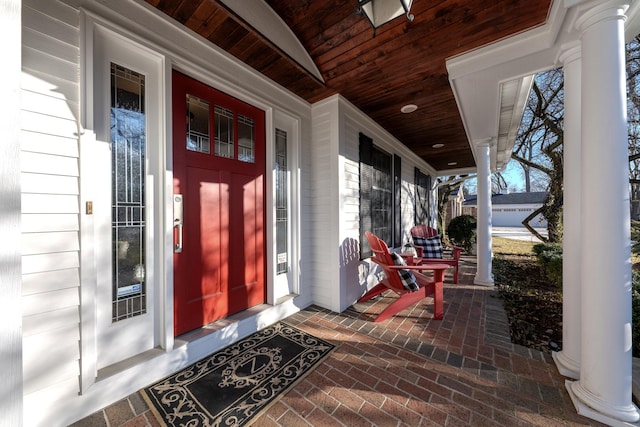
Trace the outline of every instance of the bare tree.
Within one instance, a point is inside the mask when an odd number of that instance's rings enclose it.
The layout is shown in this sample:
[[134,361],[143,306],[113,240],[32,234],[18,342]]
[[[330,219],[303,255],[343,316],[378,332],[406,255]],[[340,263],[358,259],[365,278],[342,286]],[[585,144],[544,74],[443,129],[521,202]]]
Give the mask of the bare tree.
[[640,37],[636,36],[626,47],[626,62],[628,98],[627,108],[628,128],[629,161],[630,181],[631,218],[635,220],[640,219],[640,109]]
[[[542,207],[535,211],[523,221],[523,225],[533,234],[544,241],[559,242],[562,236],[562,215],[563,193],[562,181],[563,175],[563,128],[564,106],[563,100],[564,90],[563,74],[561,69],[554,69],[538,74],[535,79],[533,85],[514,146],[513,158],[523,165],[526,171],[525,175],[534,169],[542,173],[548,177],[548,196]],[[529,223],[539,213],[547,220],[548,239],[539,234]]]

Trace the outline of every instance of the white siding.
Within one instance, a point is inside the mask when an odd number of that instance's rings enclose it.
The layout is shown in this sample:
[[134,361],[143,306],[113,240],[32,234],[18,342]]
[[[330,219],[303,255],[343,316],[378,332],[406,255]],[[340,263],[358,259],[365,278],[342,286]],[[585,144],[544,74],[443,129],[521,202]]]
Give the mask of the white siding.
[[340,267],[340,311],[344,310],[354,303],[364,292],[378,281],[379,268],[367,260],[360,260],[359,173],[359,134],[362,133],[373,139],[373,144],[391,155],[398,155],[401,159],[401,236],[408,236],[413,223],[414,213],[414,167],[418,167],[426,174],[433,173],[432,169],[403,145],[345,100],[337,97],[340,110],[341,137],[340,148],[340,182],[338,183],[340,207],[340,230],[339,241],[335,243],[341,248]]
[[311,176],[311,184],[309,193],[311,209],[307,218],[303,217],[303,221],[311,219],[311,258],[315,261],[310,265],[311,271],[312,293],[314,302],[320,306],[339,312],[339,281],[337,275],[338,256],[337,251],[338,228],[337,201],[336,197],[338,184],[337,175],[337,160],[336,156],[338,143],[337,110],[334,106],[323,104],[312,109],[312,127],[311,162],[310,166]]
[[[29,401],[29,395],[48,388],[51,392],[46,398],[61,397],[58,385],[63,384],[67,393],[78,393],[77,382],[79,371],[79,238],[78,234],[79,194],[78,146],[79,92],[79,15],[76,11],[56,1],[24,0],[23,5],[23,71],[21,109],[21,169],[23,229],[22,240],[22,265],[24,385],[25,401]],[[68,386],[74,380],[77,387],[72,392]],[[30,417],[24,418],[28,425]]]

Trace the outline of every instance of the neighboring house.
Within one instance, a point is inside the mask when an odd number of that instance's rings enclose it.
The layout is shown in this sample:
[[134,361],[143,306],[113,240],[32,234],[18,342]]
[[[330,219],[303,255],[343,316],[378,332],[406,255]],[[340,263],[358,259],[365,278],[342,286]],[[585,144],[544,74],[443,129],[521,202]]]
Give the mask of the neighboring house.
[[[194,18],[188,24],[208,30],[196,10],[212,2],[140,0],[8,0],[0,10],[4,38],[0,162],[0,231],[5,242],[0,250],[0,350],[0,414],[5,425],[67,425],[313,303],[340,313],[378,281],[362,233],[370,229],[398,248],[413,224],[436,216],[432,185],[435,176],[478,172],[478,260],[475,284],[492,286],[490,231],[490,172],[507,162],[534,73],[565,64],[565,113],[565,180],[582,199],[565,201],[565,214],[570,209],[588,233],[566,232],[565,262],[578,284],[562,291],[574,317],[566,319],[560,372],[579,381],[567,381],[576,405],[607,419],[638,421],[631,399],[630,319],[628,243],[623,228],[629,211],[627,182],[620,172],[627,169],[623,103],[624,69],[618,70],[624,25],[638,29],[636,8],[629,9],[629,21],[624,21],[627,4],[554,0],[545,22],[530,29],[519,21],[492,40],[493,14],[505,7],[486,7],[479,18],[447,6],[464,23],[483,20],[488,34],[455,33],[434,42],[450,45],[451,54],[441,72],[428,77],[456,98],[450,105],[469,145],[463,152],[476,163],[467,169],[435,168],[416,152],[434,153],[448,142],[429,135],[410,135],[425,141],[411,150],[338,93],[310,103],[155,8],[160,4]],[[365,78],[368,97],[393,121],[415,120],[385,108],[386,77],[378,68],[384,50],[353,56],[371,63]],[[269,69],[274,58],[257,54],[249,58]],[[408,83],[406,103],[418,92],[433,93]],[[604,241],[596,232],[604,223],[614,229]],[[431,119],[449,128],[444,113]],[[417,20],[415,28],[430,28],[430,23]],[[450,28],[446,17],[439,18],[438,26]],[[369,33],[349,42],[356,47]],[[309,16],[311,30],[320,22]],[[249,32],[235,25],[238,34]]]
[[[492,212],[492,225],[498,227],[522,227],[524,219],[542,206],[548,194],[547,192],[526,192],[522,193],[507,193],[495,194],[491,196]],[[474,216],[477,209],[477,195],[469,195],[464,203],[464,210]],[[546,221],[542,215],[538,214],[528,223],[535,228],[541,227],[543,228],[547,226]]]
[[454,218],[463,214],[463,206],[465,199],[461,186],[450,193],[447,203],[445,207],[446,211],[446,225]]

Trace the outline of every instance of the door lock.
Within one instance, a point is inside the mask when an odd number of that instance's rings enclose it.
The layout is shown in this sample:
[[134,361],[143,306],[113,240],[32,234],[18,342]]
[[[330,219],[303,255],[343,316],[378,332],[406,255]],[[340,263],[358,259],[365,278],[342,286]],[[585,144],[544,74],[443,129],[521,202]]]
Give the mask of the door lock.
[[183,246],[183,196],[180,194],[173,194],[173,207],[174,217],[173,221],[174,235],[174,253],[181,253]]

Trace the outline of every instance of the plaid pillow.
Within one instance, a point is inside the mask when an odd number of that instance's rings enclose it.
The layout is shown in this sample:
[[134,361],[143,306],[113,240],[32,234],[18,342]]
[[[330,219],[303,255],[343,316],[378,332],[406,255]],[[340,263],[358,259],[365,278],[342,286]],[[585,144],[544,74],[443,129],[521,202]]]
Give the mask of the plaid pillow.
[[441,241],[439,235],[431,237],[426,237],[412,236],[413,238],[414,245],[423,247],[423,258],[443,258],[443,250]]
[[[398,272],[402,283],[405,289],[413,292],[419,290],[416,277],[410,270],[400,269]],[[395,265],[406,266],[404,258],[396,253],[392,252],[390,254],[393,260]]]

